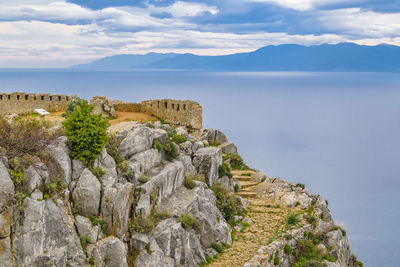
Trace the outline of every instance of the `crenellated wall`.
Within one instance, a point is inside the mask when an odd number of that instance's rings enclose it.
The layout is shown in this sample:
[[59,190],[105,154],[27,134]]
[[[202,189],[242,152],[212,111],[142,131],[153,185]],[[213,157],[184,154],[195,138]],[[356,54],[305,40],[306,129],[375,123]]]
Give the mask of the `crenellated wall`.
[[25,114],[34,112],[34,109],[38,109],[41,108],[51,112],[64,111],[66,110],[68,102],[72,101],[76,96],[44,94],[32,94],[20,92],[16,92],[12,93],[0,93],[0,115],[13,114]]
[[159,99],[157,100],[147,100],[140,103],[129,103],[118,101],[114,101],[113,103],[116,111],[134,112],[140,112],[154,115],[161,118],[173,126],[185,126],[191,129],[197,130],[202,129],[202,108],[200,104],[196,102],[187,100]]

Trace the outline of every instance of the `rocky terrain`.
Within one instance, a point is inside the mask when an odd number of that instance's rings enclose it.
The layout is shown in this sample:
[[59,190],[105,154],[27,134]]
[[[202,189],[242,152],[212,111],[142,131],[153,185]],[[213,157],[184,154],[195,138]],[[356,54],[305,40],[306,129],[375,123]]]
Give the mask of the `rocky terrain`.
[[[236,146],[230,142],[222,132],[212,129],[189,134],[183,126],[175,129],[158,121],[153,123],[124,122],[111,129],[112,134],[106,147],[98,157],[93,168],[88,168],[79,160],[71,159],[66,137],[60,136],[45,148],[50,160],[46,162],[37,159],[17,173],[16,164],[4,155],[0,156],[0,266],[108,266],[113,267],[138,266],[258,266],[362,266],[351,253],[349,242],[343,229],[335,225],[326,203],[321,196],[309,194],[302,184],[295,185],[276,178],[269,177],[246,166],[238,155]],[[24,188],[16,184],[18,176],[24,178]]]

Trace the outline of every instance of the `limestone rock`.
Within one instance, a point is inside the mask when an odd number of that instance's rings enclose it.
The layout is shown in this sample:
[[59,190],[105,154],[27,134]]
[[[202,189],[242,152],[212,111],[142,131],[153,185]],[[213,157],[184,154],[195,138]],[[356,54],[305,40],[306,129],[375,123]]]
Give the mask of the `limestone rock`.
[[83,236],[91,238],[90,239],[90,243],[92,243],[92,244],[97,242],[97,238],[99,230],[99,226],[93,226],[91,221],[88,218],[78,215],[76,216],[75,217],[75,224],[79,234],[82,238]]
[[183,187],[177,190],[170,196],[161,201],[156,210],[158,210],[170,213],[175,217],[179,217],[184,213],[188,213],[194,217],[201,227],[200,236],[201,243],[205,248],[209,248],[213,242],[232,244],[229,225],[226,222],[216,205],[216,199],[212,191],[203,183],[197,183],[200,185],[192,190],[189,190]]
[[192,149],[192,143],[190,141],[186,141],[186,142],[180,144],[180,148],[183,154],[191,156],[193,152]]
[[197,150],[204,147],[204,143],[201,141],[197,141],[193,143],[192,148],[192,152],[195,153],[196,153]]
[[160,142],[158,143],[165,144],[166,142],[168,137],[168,133],[165,130],[156,128],[157,129],[153,129],[154,136],[154,140]]
[[235,144],[228,142],[226,142],[219,146],[222,150],[223,153],[228,154],[237,154],[237,148]]
[[349,266],[349,263],[351,258],[350,245],[348,240],[347,237],[343,236],[342,231],[340,230],[336,230],[329,232],[324,236],[327,240],[327,246],[330,247],[334,248],[329,251],[329,255],[337,259],[337,263],[339,263],[341,267],[342,266]]
[[150,194],[155,193],[158,200],[159,201],[166,197],[170,195],[178,188],[182,186],[184,179],[184,167],[181,161],[174,161],[176,162],[169,163],[163,168],[156,173],[155,173],[150,177],[150,181],[141,186],[141,195],[138,203],[136,207],[136,213],[148,215],[150,211]]
[[153,124],[154,127],[157,128],[162,128],[162,123],[159,121],[155,121]]
[[179,159],[183,164],[184,165],[185,175],[190,175],[194,176],[198,173],[197,172],[192,163],[190,156],[180,156]]
[[139,233],[135,233],[131,238],[131,244],[134,249],[135,247],[135,250],[140,251],[144,249],[147,244],[149,244],[150,240],[148,235]]
[[100,195],[101,185],[97,178],[93,175],[89,169],[85,169],[82,173],[72,194],[72,197],[74,202],[74,206],[79,209],[81,214],[88,217],[93,216],[97,217],[99,209],[100,201]]
[[218,169],[222,162],[222,153],[221,149],[214,147],[208,147],[204,148],[201,148],[197,150],[194,156],[193,163],[194,166],[198,172],[204,174],[208,185],[212,186],[216,184],[219,177],[218,174]]
[[69,184],[71,182],[72,172],[72,163],[70,158],[69,155],[70,152],[66,144],[67,138],[64,136],[57,138],[56,143],[53,145],[49,145],[47,148],[50,154],[50,155],[56,162],[63,172],[63,179],[65,184]]
[[[205,260],[204,250],[201,245],[197,235],[193,230],[186,231],[180,223],[176,222],[172,219],[168,219],[161,222],[155,229],[153,237],[156,243],[161,250],[165,256],[172,258],[175,262],[175,267],[176,265],[185,266],[197,266]],[[156,250],[158,249],[151,244],[150,248]]]
[[117,173],[115,160],[108,154],[105,148],[103,148],[102,152],[98,157],[96,160],[94,165],[99,167],[103,169],[106,173],[100,177],[101,180],[104,187],[112,187],[118,180],[118,175]]
[[33,166],[31,166],[24,170],[24,174],[27,180],[27,189],[29,193],[33,192],[36,188],[40,188],[43,183],[43,179],[36,170]]
[[57,266],[66,266],[67,258],[67,254],[65,249],[59,248],[48,252],[44,253],[39,256],[38,256],[36,261],[38,266],[48,267]]
[[91,99],[89,103],[90,105],[94,106],[92,113],[97,115],[101,114],[103,118],[117,117],[116,116],[116,112],[113,104],[112,101],[104,96],[96,96]]
[[11,267],[13,266],[12,261],[11,244],[11,241],[10,237],[5,237],[7,238],[0,239],[0,262],[2,267]]
[[143,152],[138,153],[131,157],[128,162],[128,167],[133,171],[135,179],[134,181],[130,181],[132,182],[136,185],[138,184],[137,179],[138,179],[143,175],[150,169],[155,166],[159,165],[161,162],[161,155],[158,151],[157,149],[150,149]]
[[162,267],[183,266],[179,264],[176,264],[174,259],[168,256],[164,255],[164,253],[158,245],[154,239],[150,241],[150,246],[151,254],[147,253],[147,251],[145,250],[141,250],[139,255],[137,259],[135,261],[135,266],[145,267],[149,267],[158,266]]
[[154,133],[150,128],[146,127],[138,127],[133,129],[133,131],[128,132],[127,136],[123,139],[119,147],[121,156],[128,158],[132,156],[137,153],[139,153],[152,148],[154,137]]
[[115,237],[108,237],[99,241],[95,244],[88,246],[87,250],[89,257],[93,257],[95,266],[120,267],[128,267],[126,259],[127,253],[127,249],[124,243],[119,239]]
[[12,215],[12,208],[10,207],[1,213],[0,214],[0,239],[3,238],[10,236],[11,231]]
[[79,160],[73,159],[72,162],[72,180],[77,180],[81,175],[83,171],[86,167],[84,166],[83,162]]
[[134,201],[134,185],[130,183],[121,184],[117,183],[115,188],[106,188],[104,192],[104,196],[102,200],[101,207],[101,217],[107,224],[108,232],[117,237],[122,238],[126,234],[128,230],[131,207]]
[[6,207],[8,202],[12,197],[14,194],[14,185],[13,183],[6,167],[2,161],[0,161],[0,212]]
[[202,136],[202,140],[206,140],[210,143],[208,144],[222,144],[226,142],[228,142],[228,140],[225,135],[221,131],[214,129],[210,129]]
[[190,135],[187,131],[186,127],[182,126],[180,126],[175,129],[177,134],[181,135],[187,139],[187,140],[191,141],[195,141],[196,139]]

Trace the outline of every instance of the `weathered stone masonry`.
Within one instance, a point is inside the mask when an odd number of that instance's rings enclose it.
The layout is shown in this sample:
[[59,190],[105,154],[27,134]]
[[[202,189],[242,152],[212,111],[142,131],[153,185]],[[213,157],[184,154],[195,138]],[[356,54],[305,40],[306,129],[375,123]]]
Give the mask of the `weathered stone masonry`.
[[32,113],[36,109],[41,108],[51,112],[64,111],[66,110],[68,102],[72,101],[76,96],[61,95],[43,94],[31,94],[19,92],[12,93],[0,93],[0,115],[13,114],[25,114]]
[[160,99],[158,100],[147,100],[140,103],[129,103],[118,101],[114,101],[113,103],[116,111],[135,112],[139,112],[143,113],[152,114],[156,116],[161,118],[173,126],[185,126],[191,129],[197,130],[202,129],[202,108],[200,104],[196,102],[187,100]]

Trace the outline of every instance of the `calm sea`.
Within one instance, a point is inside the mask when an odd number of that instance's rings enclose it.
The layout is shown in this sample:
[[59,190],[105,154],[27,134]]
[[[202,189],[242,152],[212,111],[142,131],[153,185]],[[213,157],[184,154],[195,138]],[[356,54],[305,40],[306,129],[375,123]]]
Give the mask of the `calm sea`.
[[97,95],[105,95],[111,98],[127,101],[138,101],[157,98],[191,99],[200,102],[204,111],[204,128],[220,128],[238,147],[240,153],[250,165],[272,176],[284,178],[290,181],[305,183],[312,193],[318,193],[327,198],[335,220],[347,229],[354,253],[370,267],[399,266],[400,258],[400,161],[400,73],[326,73],[304,72],[248,72],[134,71],[105,72],[99,71],[43,70],[0,70],[0,91],[10,92],[15,91],[42,92],[74,94],[87,98]]

